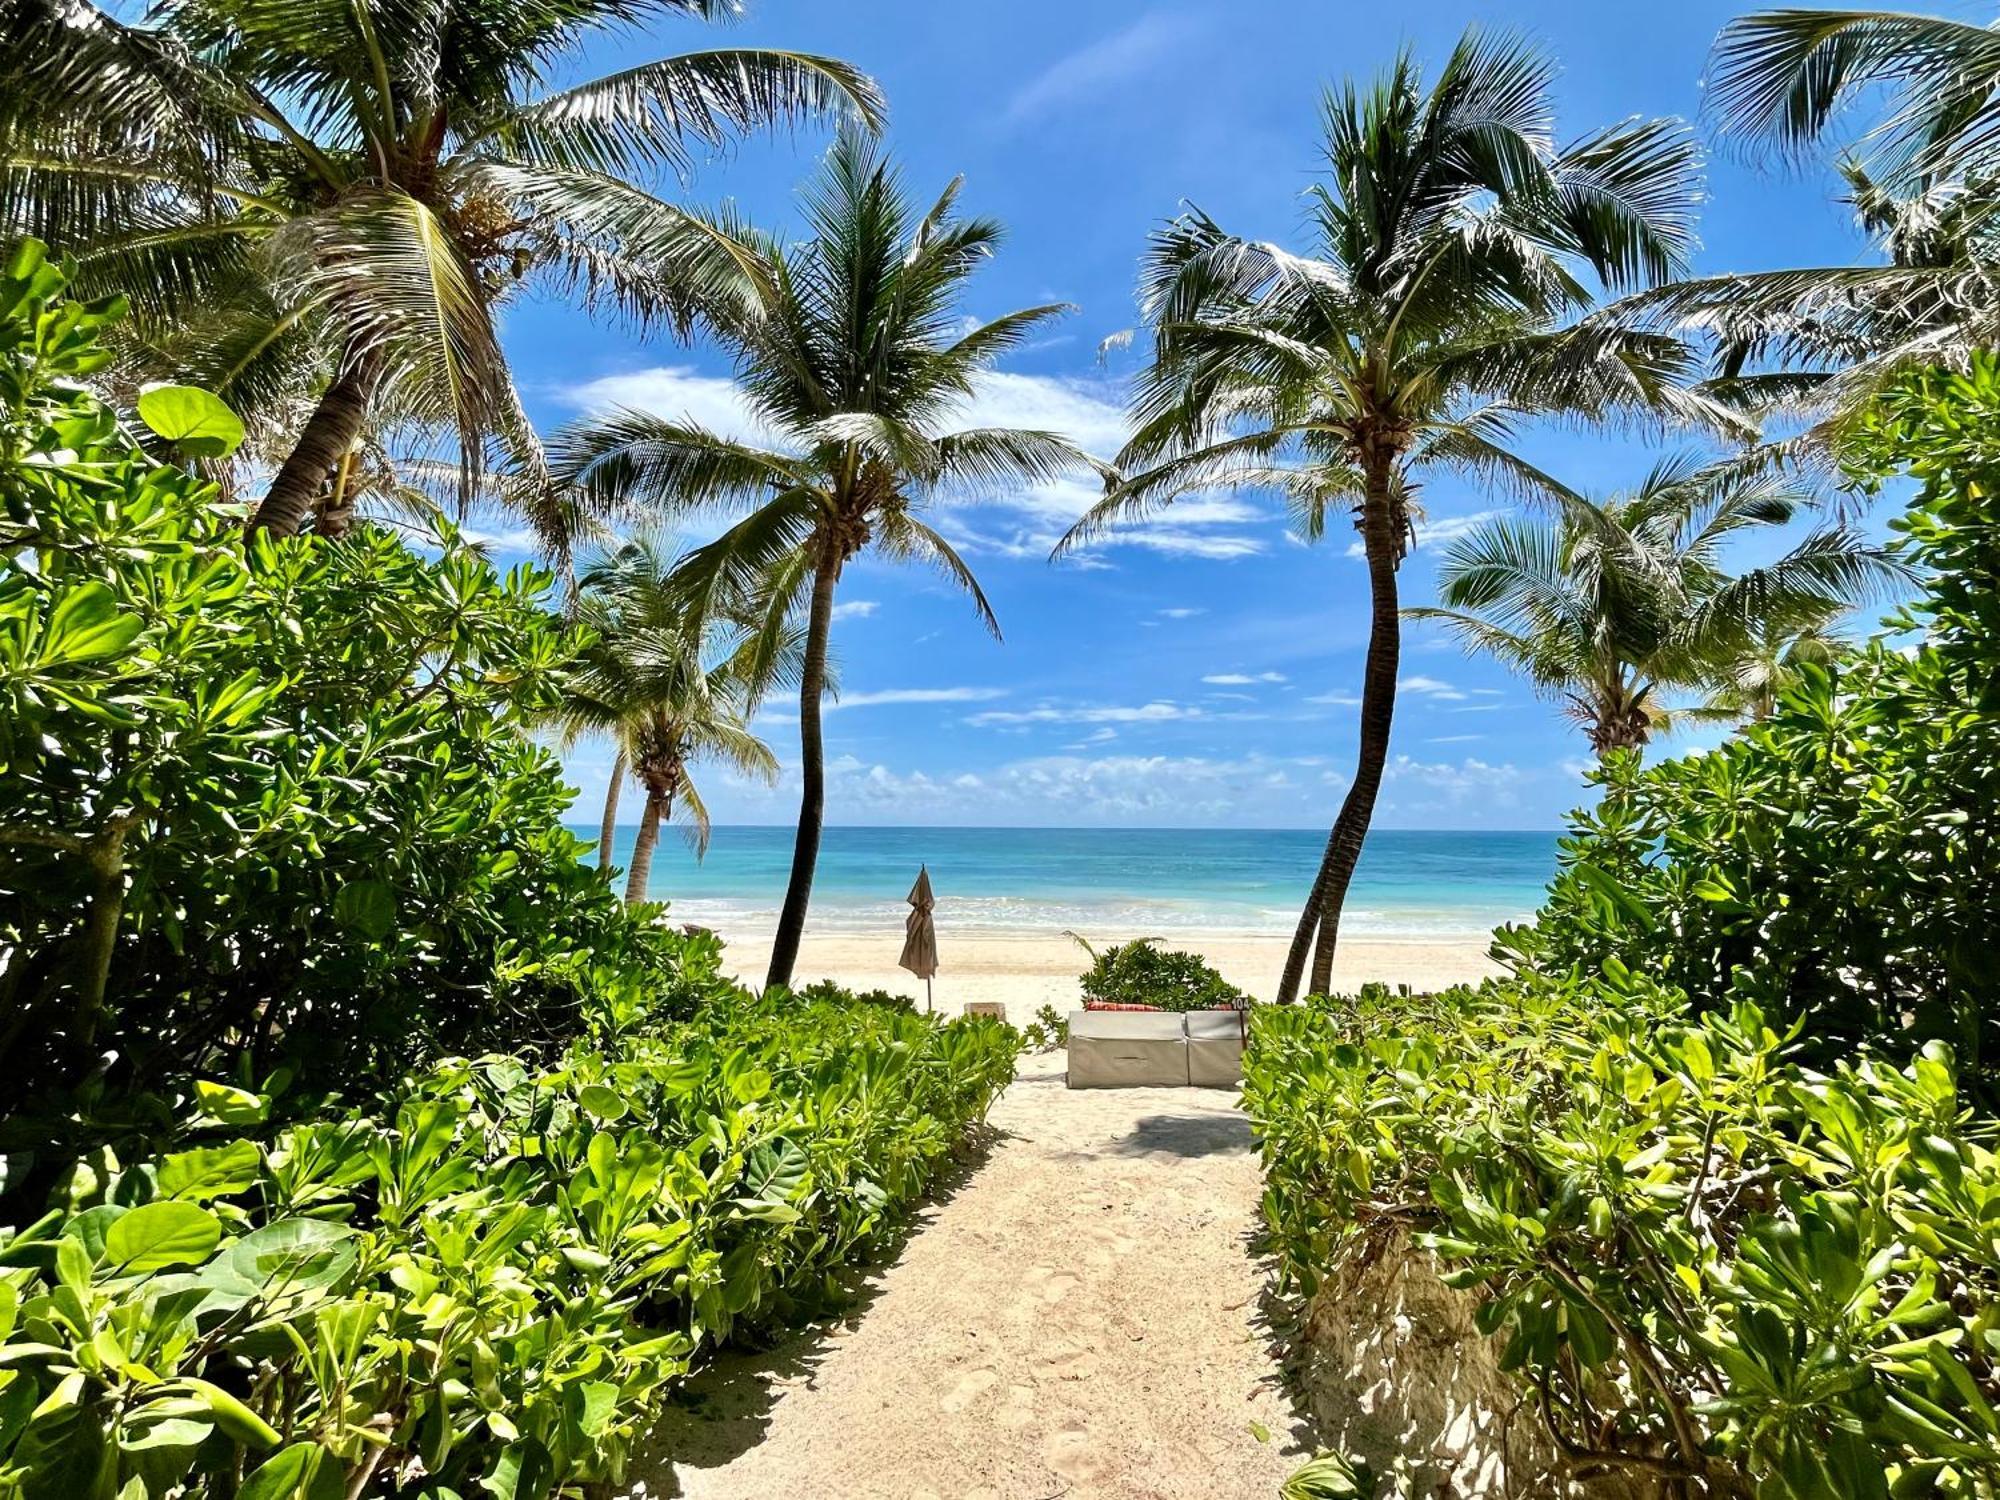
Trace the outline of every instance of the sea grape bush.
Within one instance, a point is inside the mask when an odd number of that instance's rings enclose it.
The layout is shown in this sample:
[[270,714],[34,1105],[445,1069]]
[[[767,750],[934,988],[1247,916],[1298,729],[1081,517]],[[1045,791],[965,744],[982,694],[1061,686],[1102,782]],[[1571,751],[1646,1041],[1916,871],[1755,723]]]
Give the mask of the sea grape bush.
[[744,1325],[774,1321],[838,1295],[841,1268],[865,1252],[930,1181],[1011,1076],[1019,1037],[994,1020],[935,1021],[879,1007],[735,993],[684,1023],[628,1031],[609,1047],[579,1045],[547,1067],[506,1055],[446,1062],[409,1085],[387,1113],[312,1120],[260,1140],[226,1128],[260,1113],[263,1100],[224,1084],[203,1088],[208,1112],[187,1149],[73,1178],[68,1202],[0,1242],[0,1497],[142,1499],[195,1495],[255,1500],[353,1500],[388,1495],[532,1500],[611,1485],[672,1384],[711,1346]]
[[0,1105],[0,1186],[94,1144],[168,1129],[194,1075],[290,1076],[284,1108],[331,1089],[366,1092],[433,1056],[561,1042],[602,1015],[692,1004],[716,985],[712,949],[626,916],[559,821],[572,796],[531,728],[553,704],[579,639],[543,607],[548,577],[527,567],[502,575],[447,530],[433,558],[370,526],[343,540],[245,538],[241,514],[192,469],[156,456],[163,442],[191,461],[225,451],[235,420],[214,398],[186,389],[146,393],[138,432],[86,389],[119,306],[67,300],[64,271],[30,241],[0,265],[0,926],[0,1074],[19,1084]]
[[1100,952],[1084,944],[1093,961],[1081,977],[1082,994],[1087,1003],[1145,1005],[1172,1012],[1244,1006],[1249,1002],[1243,992],[1230,984],[1198,954],[1165,948],[1150,937],[1107,947]]
[[1937,1039],[1955,1049],[1968,1090],[1988,1108],[2000,1101],[2000,843],[2000,442],[2000,364],[1988,354],[1962,374],[1930,371],[1893,390],[1852,440],[1846,458],[1858,484],[1907,471],[1922,487],[1907,517],[1896,523],[1905,554],[1929,574],[1919,603],[1889,623],[1902,633],[1817,670],[1770,717],[1712,751],[1642,768],[1632,756],[1612,757],[1598,775],[1600,804],[1575,816],[1560,872],[1534,925],[1500,932],[1495,953],[1517,964],[1593,972],[1610,956],[1684,990],[1699,1007],[1724,1011],[1747,999],[1781,1023],[1798,1020],[1810,1054],[1825,1062],[1865,1042],[1909,1058]]
[[1815,1072],[1749,1000],[1696,1014],[1680,995],[1611,961],[1601,979],[1533,977],[1413,999],[1382,994],[1253,1011],[1244,1085],[1267,1171],[1263,1207],[1287,1281],[1310,1295],[1334,1266],[1389,1230],[1411,1231],[1454,1285],[1480,1293],[1479,1326],[1498,1339],[1572,1466],[1681,1480],[1702,1494],[1770,1497],[1992,1496],[2000,1481],[2000,1168],[1990,1121],[1963,1108],[1950,1049],[1935,1041],[1902,1064],[1864,1054]]

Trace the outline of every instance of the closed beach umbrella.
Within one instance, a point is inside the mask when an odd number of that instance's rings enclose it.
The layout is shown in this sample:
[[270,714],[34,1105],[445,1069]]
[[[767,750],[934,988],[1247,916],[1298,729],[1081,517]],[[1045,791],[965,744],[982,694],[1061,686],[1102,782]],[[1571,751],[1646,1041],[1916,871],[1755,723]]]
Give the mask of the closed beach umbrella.
[[926,1009],[931,1009],[930,981],[938,969],[936,938],[933,920],[934,897],[926,866],[922,868],[907,898],[912,910],[906,921],[906,939],[899,962],[900,967],[926,980]]

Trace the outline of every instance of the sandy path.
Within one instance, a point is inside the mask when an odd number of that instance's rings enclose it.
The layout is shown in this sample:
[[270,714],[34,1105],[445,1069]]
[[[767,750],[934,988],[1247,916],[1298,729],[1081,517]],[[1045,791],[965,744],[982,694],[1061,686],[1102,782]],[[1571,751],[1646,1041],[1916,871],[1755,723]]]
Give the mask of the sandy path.
[[634,1474],[636,1491],[701,1500],[1198,1500],[1269,1500],[1300,1459],[1287,1442],[1295,1420],[1254,1320],[1264,1271],[1245,1248],[1260,1186],[1247,1123],[1227,1092],[1185,1089],[1067,1091],[1061,1053],[1029,1059],[992,1114],[1001,1138],[943,1203],[938,1204],[844,1322],[811,1332],[766,1355],[728,1357],[698,1379],[659,1436],[663,1462]]

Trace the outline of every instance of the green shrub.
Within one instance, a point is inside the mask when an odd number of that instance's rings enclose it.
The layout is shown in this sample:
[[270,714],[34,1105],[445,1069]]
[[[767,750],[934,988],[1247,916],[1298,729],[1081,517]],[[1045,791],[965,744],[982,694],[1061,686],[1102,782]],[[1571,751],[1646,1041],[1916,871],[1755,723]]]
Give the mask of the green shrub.
[[1080,979],[1085,1002],[1103,1004],[1143,1004],[1170,1011],[1181,1011],[1246,1006],[1249,998],[1226,980],[1198,954],[1159,947],[1159,939],[1147,938],[1105,948],[1101,953],[1084,943],[1093,961]]
[[855,991],[829,980],[820,980],[807,985],[797,992],[800,998],[809,1003],[822,1003],[838,1005],[872,1005],[895,1011],[914,1012],[916,1007],[911,998],[881,989]]
[[[14,1177],[95,1144],[168,1130],[191,1076],[289,1077],[298,1108],[329,1089],[360,1098],[431,1056],[562,1044],[582,1026],[659,1007],[685,1009],[717,986],[714,945],[669,935],[625,914],[559,821],[571,798],[554,757],[531,737],[579,643],[542,605],[548,578],[526,567],[502,576],[449,532],[434,559],[366,526],[346,540],[245,538],[241,512],[191,470],[161,461],[80,383],[104,363],[99,337],[120,309],[63,300],[64,273],[28,243],[0,273],[0,979],[0,1074],[29,1086],[7,1091],[0,1142]],[[151,392],[140,410],[191,458],[224,452],[233,417],[200,391]]]
[[2000,498],[2000,366],[1987,356],[1966,375],[1927,374],[1896,390],[1853,443],[1849,460],[1862,483],[1905,469],[1923,486],[1900,530],[1907,555],[1931,571],[1921,602],[1892,625],[1924,632],[1912,647],[1880,641],[1828,670],[1812,669],[1772,716],[1715,750],[1642,769],[1633,757],[1614,757],[1599,774],[1601,805],[1575,817],[1559,876],[1533,927],[1502,930],[1495,953],[1519,964],[1593,972],[1610,956],[1686,991],[1699,1008],[1725,1010],[1747,999],[1781,1022],[1800,1021],[1810,1055],[1827,1062],[1866,1042],[1910,1058],[1935,1039],[1950,1042],[1977,1097],[2000,1102],[2000,965],[1993,957],[2000,920]]
[[710,1004],[694,1021],[625,1034],[610,1051],[578,1046],[549,1068],[506,1057],[447,1062],[409,1086],[389,1113],[297,1123],[266,1141],[234,1137],[226,1125],[256,1118],[266,1102],[224,1085],[205,1086],[206,1128],[188,1150],[77,1179],[74,1200],[0,1246],[0,1497],[234,1495],[243,1500],[456,1495],[528,1500],[614,1483],[671,1385],[718,1339],[826,1302],[844,1267],[871,1248],[960,1145],[1012,1074],[1017,1039],[993,1021],[939,1022],[886,1009],[737,996]]
[[1991,1496],[1999,1485],[2000,1171],[1990,1124],[1962,1110],[1948,1050],[1934,1042],[1904,1068],[1863,1055],[1822,1074],[1799,1065],[1754,1005],[1695,1016],[1677,994],[1613,966],[1603,981],[1533,979],[1417,999],[1334,1000],[1254,1011],[1244,1081],[1268,1176],[1264,1206],[1285,1278],[1309,1295],[1334,1265],[1389,1228],[1407,1229],[1440,1259],[1447,1281],[1480,1292],[1479,1327],[1493,1335],[1573,1462],[1690,1479],[1700,1494],[1754,1494],[1774,1500],[1901,1495]]
[[1053,1005],[1045,1004],[1038,1008],[1033,1017],[1022,1030],[1027,1050],[1043,1052],[1066,1047],[1069,1039],[1069,1022],[1066,1016]]

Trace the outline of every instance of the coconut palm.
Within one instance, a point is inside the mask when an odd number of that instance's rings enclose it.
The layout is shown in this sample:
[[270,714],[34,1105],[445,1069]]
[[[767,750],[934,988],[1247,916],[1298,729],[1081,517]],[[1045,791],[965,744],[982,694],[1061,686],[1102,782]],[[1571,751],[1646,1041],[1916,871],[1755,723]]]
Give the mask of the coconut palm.
[[1674,689],[1716,688],[1752,678],[1768,689],[1772,679],[1748,671],[1768,643],[1806,633],[1816,638],[1848,608],[1909,575],[1890,556],[1839,525],[1815,531],[1776,562],[1733,576],[1723,567],[1726,544],[1748,531],[1780,526],[1796,518],[1805,500],[1741,461],[1706,467],[1681,454],[1660,462],[1634,492],[1605,500],[1565,499],[1556,517],[1495,517],[1453,542],[1438,567],[1439,606],[1406,610],[1405,617],[1441,622],[1470,649],[1488,652],[1522,675],[1581,725],[1597,755],[1642,748],[1677,717],[1664,696]]
[[1316,934],[1312,986],[1327,985],[1344,897],[1370,818],[1388,755],[1400,646],[1396,572],[1411,540],[1418,480],[1429,472],[1455,473],[1519,492],[1567,496],[1567,489],[1507,446],[1522,421],[1544,416],[1589,420],[1645,411],[1727,422],[1717,407],[1677,388],[1692,366],[1679,342],[1617,329],[1564,327],[1591,300],[1586,275],[1615,288],[1650,284],[1683,270],[1691,239],[1696,160],[1689,134],[1677,121],[1629,121],[1559,147],[1553,142],[1550,63],[1518,40],[1466,35],[1428,89],[1407,54],[1372,86],[1334,89],[1323,106],[1328,181],[1311,195],[1312,252],[1302,256],[1236,237],[1192,211],[1155,237],[1141,288],[1154,352],[1136,387],[1134,438],[1116,462],[1124,476],[1065,539],[1070,546],[1191,492],[1220,485],[1270,483],[1287,489],[1305,535],[1320,536],[1332,511],[1351,511],[1365,555],[1372,604],[1356,770],[1296,931],[1278,997],[1293,999]]
[[704,760],[768,780],[777,772],[774,754],[746,726],[763,693],[797,660],[797,650],[770,652],[738,623],[690,617],[684,597],[671,585],[673,558],[655,539],[641,535],[594,559],[579,575],[575,617],[595,635],[571,686],[563,727],[570,740],[587,731],[609,731],[615,748],[615,765],[607,791],[599,864],[606,865],[620,786],[629,769],[647,794],[627,878],[626,903],[644,901],[660,829],[681,809],[689,843],[704,853],[710,836],[709,814],[692,772]]
[[1810,418],[1791,450],[1823,457],[1844,418],[1864,407],[1890,376],[1909,365],[1954,362],[2000,337],[2000,57],[2000,31],[1951,20],[1890,12],[1793,9],[1756,14],[1732,22],[1718,37],[1709,77],[1707,107],[1716,135],[1739,150],[1797,160],[1822,145],[1857,97],[1885,103],[1886,112],[1838,163],[1858,224],[1880,247],[1885,265],[1809,267],[1688,279],[1605,311],[1629,326],[1707,335],[1717,347],[1717,369],[1733,395]]
[[489,442],[536,455],[494,326],[495,307],[531,277],[646,323],[678,317],[728,270],[726,254],[694,219],[635,185],[651,173],[687,171],[696,153],[745,128],[854,112],[874,121],[880,102],[868,79],[837,60],[740,47],[658,58],[575,86],[553,87],[550,75],[589,40],[669,14],[719,20],[737,9],[723,0],[481,0],[477,5],[384,6],[347,0],[161,0],[134,26],[83,0],[19,0],[0,41],[0,233],[33,235],[77,253],[81,287],[129,294],[147,345],[253,418],[306,406],[254,522],[278,534],[297,530],[373,412],[450,431],[467,484],[478,477]]
[[1762,721],[1774,711],[1781,697],[1801,681],[1805,667],[1831,665],[1853,649],[1852,644],[1830,629],[1834,621],[1815,622],[1809,619],[1798,623],[1775,621],[1755,625],[1744,645],[1721,662],[1713,673],[1707,698],[1690,715],[1711,721]]
[[699,610],[710,611],[746,594],[769,601],[774,620],[803,605],[807,627],[800,686],[802,800],[792,867],[766,982],[789,984],[810,898],[825,803],[821,711],[836,590],[845,567],[865,550],[893,560],[927,562],[969,593],[979,618],[998,636],[993,612],[966,562],[919,514],[941,495],[1041,483],[1094,466],[1072,441],[1052,432],[984,427],[953,430],[983,368],[1065,309],[1055,305],[1028,307],[965,331],[959,322],[963,285],[1001,239],[994,222],[957,216],[958,182],[921,212],[876,147],[851,131],[841,136],[803,201],[811,237],[789,246],[740,225],[710,221],[744,271],[745,299],[706,310],[705,325],[733,356],[743,398],[769,436],[768,443],[727,437],[684,419],[624,410],[589,419],[551,440],[551,468],[558,481],[579,488],[595,508],[685,515],[730,508],[749,513],[683,563],[682,582]]

